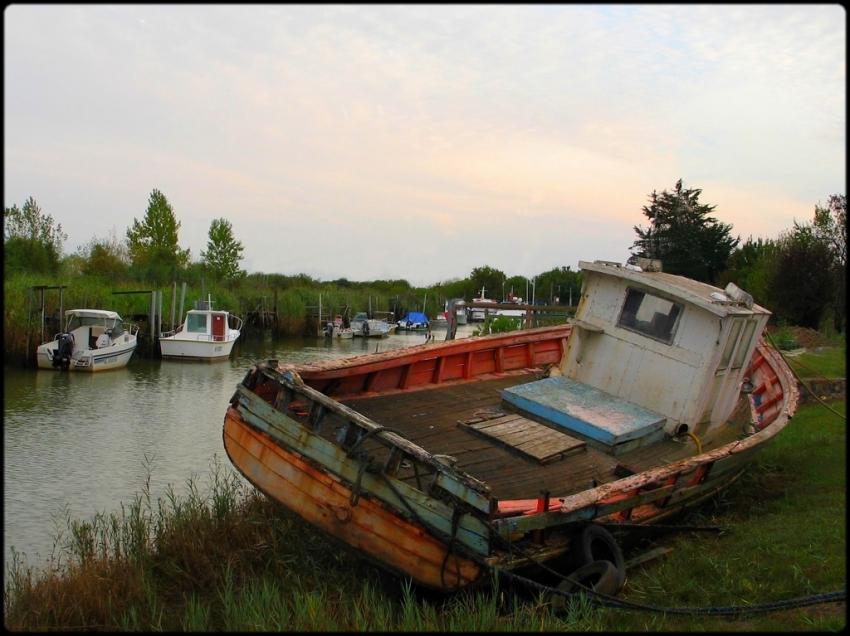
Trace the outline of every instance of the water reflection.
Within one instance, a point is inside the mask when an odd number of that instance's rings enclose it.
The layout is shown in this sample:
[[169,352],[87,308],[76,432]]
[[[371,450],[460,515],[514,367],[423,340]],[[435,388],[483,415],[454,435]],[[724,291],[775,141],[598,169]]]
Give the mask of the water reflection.
[[[221,430],[225,410],[236,385],[251,365],[260,360],[276,358],[297,363],[331,359],[406,347],[426,342],[424,333],[402,333],[379,339],[349,339],[299,338],[274,341],[270,338],[239,339],[229,360],[213,363],[134,358],[126,368],[97,374],[5,367],[4,374],[4,557],[8,563],[12,547],[26,554],[28,564],[40,564],[50,555],[57,528],[64,528],[64,510],[74,519],[87,520],[98,512],[119,512],[121,503],[128,504],[142,489],[149,471],[152,498],[163,495],[169,483],[180,494],[191,477],[205,483],[214,456],[229,467],[222,445]],[[458,337],[470,336],[472,325],[460,327]],[[434,340],[444,340],[445,331],[434,330]]]

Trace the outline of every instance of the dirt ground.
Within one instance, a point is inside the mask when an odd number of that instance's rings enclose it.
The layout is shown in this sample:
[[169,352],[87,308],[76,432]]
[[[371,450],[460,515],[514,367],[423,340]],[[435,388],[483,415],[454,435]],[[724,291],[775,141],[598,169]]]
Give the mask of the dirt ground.
[[[793,335],[799,347],[809,349],[820,346],[825,346],[829,344],[828,340],[820,333],[813,329],[795,326],[787,327]],[[769,326],[767,331],[772,335],[779,330],[777,327]]]

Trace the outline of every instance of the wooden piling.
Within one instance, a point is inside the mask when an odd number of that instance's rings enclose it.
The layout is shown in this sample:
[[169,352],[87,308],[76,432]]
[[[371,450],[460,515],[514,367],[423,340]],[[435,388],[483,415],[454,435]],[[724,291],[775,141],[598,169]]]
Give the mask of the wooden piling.
[[40,290],[40,301],[41,305],[40,310],[40,343],[44,343],[44,312],[45,308],[44,295],[44,286]]
[[163,296],[162,290],[157,290],[157,298],[158,310],[156,314],[156,330],[155,334],[157,339],[159,338],[162,332],[161,328],[162,318]]
[[178,319],[180,319],[182,325],[182,319],[184,304],[187,283],[184,281],[182,284]]
[[174,331],[175,310],[176,298],[176,281],[172,281],[172,296],[170,310],[170,315],[169,330]]
[[155,323],[156,301],[156,290],[151,290],[151,294],[150,309],[148,319],[148,326],[151,342],[153,342],[155,328],[154,327]]

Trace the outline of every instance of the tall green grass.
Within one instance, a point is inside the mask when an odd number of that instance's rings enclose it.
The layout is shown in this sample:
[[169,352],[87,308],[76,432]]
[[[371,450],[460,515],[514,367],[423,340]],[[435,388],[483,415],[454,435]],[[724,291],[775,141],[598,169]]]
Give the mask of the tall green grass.
[[[756,463],[738,482],[691,516],[690,522],[729,528],[723,535],[687,534],[668,542],[674,551],[663,560],[631,573],[624,594],[630,600],[661,606],[717,606],[757,604],[846,588],[846,422],[820,405],[803,406],[784,431],[762,451]],[[611,630],[661,629],[670,631],[807,630],[837,630],[847,625],[844,607],[834,604],[787,611],[744,619],[663,617],[635,612],[606,615],[602,625]],[[832,402],[831,407],[845,415],[845,402]]]
[[[842,606],[825,605],[742,619],[683,617],[602,608],[579,601],[567,615],[554,614],[543,595],[493,580],[453,596],[422,592],[398,577],[387,575],[329,538],[317,533],[245,484],[232,469],[213,460],[205,489],[190,479],[180,496],[172,489],[153,501],[147,483],[128,505],[85,521],[70,520],[59,554],[45,568],[36,571],[15,557],[4,593],[5,627],[16,630],[72,629],[210,631],[651,631],[838,630],[847,624]],[[845,588],[846,423],[819,405],[804,406],[790,424],[760,455],[755,465],[728,490],[681,521],[691,524],[714,524],[729,528],[723,535],[682,534],[668,541],[674,550],[664,559],[630,571],[622,596],[629,600],[659,606],[706,606],[754,604]],[[844,413],[844,402],[832,403]]]
[[[179,326],[184,316],[179,315],[182,286],[179,281],[175,292],[170,285],[156,285],[145,281],[113,280],[108,277],[76,274],[40,275],[6,272],[4,278],[4,358],[9,363],[32,355],[41,338],[40,319],[41,295],[31,287],[42,285],[66,285],[63,295],[63,309],[80,308],[110,309],[116,311],[127,321],[135,315],[149,316],[151,301],[150,294],[112,294],[116,291],[158,290],[162,292],[162,324],[164,331],[168,328],[173,308],[175,324]],[[331,283],[297,284],[277,288],[261,277],[249,277],[224,284],[211,281],[203,284],[187,284],[182,314],[192,308],[196,300],[212,297],[214,307],[224,309],[244,318],[248,313],[261,309],[270,310],[276,307],[278,314],[277,335],[286,336],[302,335],[306,327],[307,306],[317,307],[321,293],[323,314],[342,312],[344,307],[349,307],[351,312],[366,311],[371,304],[372,311],[391,311],[396,299],[379,289],[363,286],[344,288]],[[50,318],[59,312],[59,294],[57,290],[46,290],[45,295],[45,317]],[[398,298],[400,304],[421,302],[413,293],[404,298]],[[53,337],[52,326],[44,329],[44,337]]]

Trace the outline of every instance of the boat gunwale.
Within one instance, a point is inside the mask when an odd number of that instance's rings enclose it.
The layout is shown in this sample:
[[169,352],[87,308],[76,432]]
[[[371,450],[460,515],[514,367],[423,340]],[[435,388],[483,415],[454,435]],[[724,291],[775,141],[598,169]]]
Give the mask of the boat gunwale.
[[[409,456],[430,466],[436,474],[440,474],[475,492],[480,497],[485,498],[490,502],[488,508],[492,509],[493,504],[489,486],[468,473],[456,469],[436,459],[433,454],[409,439],[381,425],[341,402],[307,385],[297,372],[289,370],[281,372],[267,367],[262,364],[255,366],[258,373],[265,375],[269,380],[304,395],[309,399],[316,402],[366,431]],[[237,393],[249,391],[258,399],[269,404],[243,383],[237,387]],[[306,430],[313,433],[307,426],[290,418],[286,414],[280,413]]]
[[[763,356],[782,387],[782,402],[774,419],[758,431],[744,438],[730,442],[712,450],[656,467],[570,495],[551,498],[561,502],[558,508],[540,512],[544,514],[569,513],[598,504],[618,493],[637,490],[718,460],[750,449],[772,438],[785,427],[796,408],[799,393],[785,362],[761,338],[755,350]],[[563,331],[569,333],[570,325],[543,327],[526,331],[513,338],[500,334],[446,343],[429,343],[405,349],[373,354],[366,354],[345,359],[339,364],[328,367],[327,363],[300,365],[278,365],[274,368],[263,365],[270,378],[275,380],[275,374],[307,374],[309,379],[318,379],[311,371],[331,372],[335,370],[355,370],[359,373],[367,373],[371,365],[394,359],[400,366],[421,358],[422,354],[438,351],[457,353],[458,345],[473,345],[470,350],[485,350],[489,344],[534,342],[540,334]],[[403,436],[387,430],[376,433],[387,443],[405,452],[412,446],[421,452],[421,457],[430,457],[439,471],[444,471],[446,466],[433,458],[427,450]],[[342,415],[346,418],[348,410],[364,417],[353,409],[305,384],[306,389],[343,408]],[[468,477],[481,484],[489,491],[487,484],[464,472],[452,470],[447,475]],[[495,503],[516,504],[526,500],[500,500],[488,495]],[[501,520],[529,513],[518,512],[501,516]],[[382,425],[372,422],[377,428]],[[322,373],[322,379],[329,377]],[[752,410],[752,397],[749,401]]]
[[[638,496],[640,488],[656,484],[727,457],[754,449],[776,436],[788,423],[796,409],[800,394],[790,370],[779,353],[769,348],[762,338],[755,350],[775,364],[768,362],[782,388],[783,402],[773,420],[755,433],[705,452],[653,468],[647,469],[635,474],[563,497],[551,497],[561,502],[557,508],[535,512],[523,511],[520,504],[525,502],[532,506],[535,500],[503,500],[499,503],[515,504],[516,510],[513,515],[505,515],[493,522],[516,531],[515,519],[519,516],[552,515],[553,524],[563,523],[563,517],[567,514],[570,518],[587,517],[580,512],[605,504],[606,514],[633,507],[635,503],[631,499]],[[606,505],[613,497],[626,493],[633,493],[620,501],[621,505]],[[752,410],[752,397],[748,399]],[[661,508],[660,513],[668,512]],[[664,498],[659,496],[654,499]]]
[[383,364],[391,360],[401,366],[420,360],[429,359],[429,356],[423,354],[442,352],[434,357],[445,357],[471,351],[484,351],[490,349],[489,344],[493,344],[497,347],[538,341],[540,333],[560,333],[559,337],[568,338],[572,330],[572,324],[561,325],[541,327],[523,331],[472,337],[440,342],[433,342],[376,353],[369,353],[340,359],[297,364],[287,363],[277,365],[277,372],[295,371],[305,380],[331,379],[345,375],[352,371],[356,374],[365,374],[378,369]]

